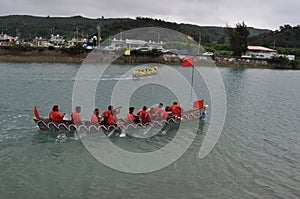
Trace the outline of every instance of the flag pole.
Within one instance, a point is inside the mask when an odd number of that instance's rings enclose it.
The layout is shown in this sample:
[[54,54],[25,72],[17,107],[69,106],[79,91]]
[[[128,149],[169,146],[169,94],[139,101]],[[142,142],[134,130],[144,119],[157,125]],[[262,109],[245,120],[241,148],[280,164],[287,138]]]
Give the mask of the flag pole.
[[194,57],[192,56],[190,56],[184,59],[183,60],[182,66],[185,67],[192,67],[193,69],[192,68],[192,73],[191,88],[191,99],[192,97],[193,89],[194,77]]
[[191,99],[192,97],[193,88],[194,76],[194,65],[192,68],[192,74],[191,87]]

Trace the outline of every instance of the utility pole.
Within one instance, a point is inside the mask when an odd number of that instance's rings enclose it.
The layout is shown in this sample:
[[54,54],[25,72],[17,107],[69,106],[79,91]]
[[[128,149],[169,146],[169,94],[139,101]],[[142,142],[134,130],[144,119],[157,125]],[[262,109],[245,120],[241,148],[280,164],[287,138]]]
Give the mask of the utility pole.
[[78,30],[79,30],[77,26],[76,27],[76,35],[77,39],[76,37],[76,41],[78,44]]
[[160,33],[158,33],[158,44],[160,41]]
[[275,50],[275,46],[277,38],[278,38],[278,33],[277,35],[275,31],[273,37],[274,38],[273,43],[273,50]]
[[198,49],[198,55],[200,55],[201,41],[201,36],[199,35]]
[[51,29],[51,34],[55,35],[54,34],[54,32],[55,28],[53,26]]
[[97,42],[97,46],[101,45],[100,44],[100,22],[97,26],[98,35]]
[[98,26],[97,24],[98,38],[98,47],[100,45],[101,41],[101,22],[103,21],[104,17],[103,15],[100,19]]

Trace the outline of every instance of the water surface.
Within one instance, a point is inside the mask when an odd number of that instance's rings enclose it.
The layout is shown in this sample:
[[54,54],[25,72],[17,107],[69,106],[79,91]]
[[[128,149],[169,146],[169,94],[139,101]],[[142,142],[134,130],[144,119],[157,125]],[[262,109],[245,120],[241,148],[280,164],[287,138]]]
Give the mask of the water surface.
[[[300,192],[300,137],[299,133],[300,125],[300,71],[257,69],[219,68],[224,81],[227,99],[227,112],[225,124],[222,134],[217,144],[211,153],[203,159],[198,159],[198,153],[210,123],[209,119],[199,125],[194,142],[181,158],[162,170],[145,174],[130,174],[117,171],[107,167],[93,158],[76,136],[60,142],[55,135],[38,130],[33,121],[33,105],[38,105],[40,114],[46,116],[53,104],[59,104],[62,110],[70,114],[72,107],[71,99],[74,80],[80,65],[72,64],[18,63],[0,63],[0,174],[1,178],[0,189],[0,198],[184,198],[300,198]],[[133,138],[117,139],[111,141],[117,144],[131,150],[154,150],[171,141],[172,135],[157,135],[153,139],[142,140]],[[105,98],[105,93],[98,89],[96,104],[103,111],[109,102]],[[140,107],[145,100],[154,101],[144,97],[142,88],[131,101]],[[167,104],[172,101],[173,95],[157,95],[157,100],[164,100]],[[119,70],[128,70],[127,66],[116,66]],[[204,88],[204,98],[210,97]],[[107,91],[113,85],[107,83]]]

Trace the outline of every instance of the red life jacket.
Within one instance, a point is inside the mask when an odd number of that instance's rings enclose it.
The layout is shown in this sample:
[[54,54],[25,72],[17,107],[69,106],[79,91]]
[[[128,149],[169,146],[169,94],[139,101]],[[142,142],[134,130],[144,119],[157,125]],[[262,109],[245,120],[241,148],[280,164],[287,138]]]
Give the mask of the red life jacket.
[[128,113],[127,116],[127,121],[129,122],[133,122],[135,119],[135,117],[133,113]]
[[144,121],[149,122],[151,122],[151,116],[149,112],[146,112],[145,116]]
[[49,115],[49,119],[53,122],[55,122],[59,123],[63,122],[63,117],[65,116],[61,113],[57,111],[51,111]]
[[103,113],[103,117],[104,121],[108,122],[108,121],[110,117],[111,115],[112,117],[112,111],[110,110],[108,110]]
[[71,120],[73,124],[77,124],[82,122],[80,114],[76,112],[73,112],[71,116],[73,118]]
[[143,121],[150,122],[151,121],[151,117],[150,113],[144,110],[140,110],[142,111],[138,111],[140,112],[138,113],[141,120]]
[[170,107],[170,111],[171,110],[173,115],[180,116],[182,111],[182,107],[178,105],[173,105]]
[[116,123],[115,118],[112,114],[109,116],[107,123],[108,121],[108,125],[112,125]]
[[157,107],[155,109],[155,115],[156,115],[158,119],[162,120],[167,119],[169,115],[168,114],[166,111],[161,108]]
[[99,123],[101,119],[100,117],[95,114],[92,114],[91,119],[91,123],[94,124],[99,124]]
[[165,119],[168,120],[169,118],[170,117],[168,112],[166,110],[164,114],[165,114]]

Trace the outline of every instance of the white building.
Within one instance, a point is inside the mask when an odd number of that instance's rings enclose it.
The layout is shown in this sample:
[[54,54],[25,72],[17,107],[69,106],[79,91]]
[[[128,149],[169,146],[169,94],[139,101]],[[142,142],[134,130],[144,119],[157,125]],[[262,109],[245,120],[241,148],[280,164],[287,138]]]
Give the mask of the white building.
[[132,40],[128,39],[122,40],[123,39],[117,40],[119,39],[114,38],[111,42],[110,48],[117,49],[125,49],[129,50],[142,48],[146,47],[149,49],[162,49],[162,48],[164,44],[161,40],[161,42],[148,41],[140,40]]
[[57,35],[59,34],[55,35],[52,34],[50,39],[50,43],[54,45],[55,46],[62,46],[64,44],[65,40],[64,38],[63,40],[63,36]]
[[290,60],[295,60],[295,55],[289,55],[281,54],[277,54],[277,51],[275,50],[260,46],[248,46],[248,52],[247,50],[246,55],[244,55],[241,57],[247,58],[251,58],[251,57],[263,59],[271,59],[273,57],[285,57],[289,59]]
[[18,43],[18,37],[13,37],[6,34],[1,33],[0,36],[0,45],[10,45],[16,43]]
[[277,53],[276,50],[270,49],[265,47],[259,46],[248,46],[248,51],[246,52],[246,56],[244,57],[249,56],[257,58],[265,59],[269,59],[275,56],[276,56]]
[[47,39],[45,38],[40,37],[36,37],[33,42],[34,42],[35,45],[39,47],[48,47],[50,45]]

